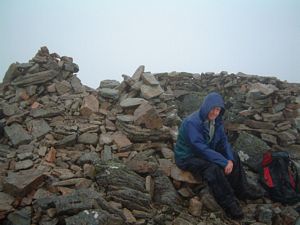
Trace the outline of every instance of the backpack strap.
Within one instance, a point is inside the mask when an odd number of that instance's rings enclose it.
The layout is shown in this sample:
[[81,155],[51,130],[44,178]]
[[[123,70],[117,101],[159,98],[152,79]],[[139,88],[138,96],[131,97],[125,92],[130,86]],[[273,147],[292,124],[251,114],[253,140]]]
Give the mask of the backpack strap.
[[294,160],[290,160],[291,170],[292,174],[294,178],[295,184],[295,188],[296,192],[300,193],[300,179],[298,171],[298,168],[295,161]]

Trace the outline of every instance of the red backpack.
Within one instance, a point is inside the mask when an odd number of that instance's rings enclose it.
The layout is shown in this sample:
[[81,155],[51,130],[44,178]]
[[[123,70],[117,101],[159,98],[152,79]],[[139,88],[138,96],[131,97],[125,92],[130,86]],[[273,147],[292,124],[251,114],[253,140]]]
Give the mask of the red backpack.
[[293,204],[300,201],[299,189],[297,186],[298,180],[299,182],[298,173],[296,167],[292,160],[290,158],[288,152],[284,151],[280,151],[274,152],[269,151],[263,154],[263,159],[261,164],[260,173],[260,181],[263,186],[266,190],[273,201],[277,201],[286,204]]

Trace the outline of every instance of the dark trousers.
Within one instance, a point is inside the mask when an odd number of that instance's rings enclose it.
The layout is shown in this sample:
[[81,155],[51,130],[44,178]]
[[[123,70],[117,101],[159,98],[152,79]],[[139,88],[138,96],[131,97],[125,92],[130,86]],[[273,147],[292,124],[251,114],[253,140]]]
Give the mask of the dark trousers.
[[176,163],[179,168],[185,170],[190,171],[196,179],[203,179],[207,182],[210,189],[216,200],[221,207],[225,208],[229,207],[236,199],[236,195],[238,197],[243,195],[243,193],[247,191],[247,182],[246,175],[237,152],[233,152],[234,160],[233,170],[229,175],[225,175],[224,168],[216,164],[202,159],[197,157],[192,158],[182,161],[177,161]]

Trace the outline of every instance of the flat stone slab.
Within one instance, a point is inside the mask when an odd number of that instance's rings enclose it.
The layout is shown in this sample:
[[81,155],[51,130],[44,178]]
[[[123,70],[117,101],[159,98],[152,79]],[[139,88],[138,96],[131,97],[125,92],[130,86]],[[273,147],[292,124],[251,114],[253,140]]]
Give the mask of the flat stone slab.
[[28,125],[32,128],[32,136],[38,139],[42,138],[45,135],[52,130],[51,129],[51,128],[45,120],[41,119],[37,120],[34,120],[30,121]]
[[46,82],[51,80],[59,74],[59,72],[54,70],[46,70],[48,71],[44,71],[32,74],[27,74],[24,76],[20,76],[12,82],[11,83],[12,85],[19,86],[27,86],[37,84],[41,84],[46,83]]
[[134,119],[133,115],[117,115],[117,119],[123,122],[128,123],[133,123]]
[[5,177],[3,184],[3,188],[4,192],[8,193],[14,196],[23,197],[27,195],[30,192],[35,189],[44,181],[46,177],[47,176],[42,173],[44,172],[36,169],[32,169],[32,170],[21,171],[16,173],[14,172],[10,172],[7,177]]
[[17,146],[22,144],[26,144],[30,142],[32,138],[31,137],[28,133],[20,124],[15,123],[9,126],[5,126],[4,130],[6,134],[12,143],[13,145]]
[[149,102],[148,101],[142,98],[128,98],[124,99],[124,100],[120,102],[120,106],[123,108],[126,108],[138,106],[142,104],[143,103]]
[[[51,197],[47,197],[38,199],[34,202],[34,206],[39,208],[45,211],[51,208],[55,208],[57,215],[74,215],[81,211],[86,210],[93,210],[96,208],[104,211],[108,214],[117,217],[121,220],[123,216],[120,210],[115,209],[111,207],[107,201],[97,192],[91,189],[81,189],[74,191],[68,195],[57,196]],[[67,223],[70,224],[91,224],[89,223],[83,223]],[[105,223],[95,223],[97,224],[107,224]],[[115,224],[113,223],[106,223],[109,224]],[[91,213],[90,211],[87,212]]]
[[105,98],[116,99],[120,98],[119,97],[119,91],[116,89],[104,88],[100,88],[99,91],[101,96]]
[[147,85],[158,85],[160,84],[156,79],[154,75],[148,72],[144,73],[142,75],[143,82]]
[[152,86],[146,85],[142,85],[141,88],[141,93],[142,97],[144,97],[146,99],[150,99],[156,97],[160,95],[164,92],[160,85]]
[[189,183],[194,184],[201,183],[201,181],[197,181],[192,174],[188,171],[184,171],[180,169],[175,165],[171,168],[171,177],[175,180]]
[[118,87],[120,84],[120,82],[115,80],[104,80],[100,82],[100,88],[108,88],[112,89]]
[[64,108],[50,108],[46,109],[36,108],[37,109],[33,109],[30,111],[30,115],[35,118],[42,118],[53,117],[64,113]]
[[24,160],[16,162],[15,169],[16,170],[25,170],[31,168],[33,165],[33,161],[29,159],[25,159],[27,160]]

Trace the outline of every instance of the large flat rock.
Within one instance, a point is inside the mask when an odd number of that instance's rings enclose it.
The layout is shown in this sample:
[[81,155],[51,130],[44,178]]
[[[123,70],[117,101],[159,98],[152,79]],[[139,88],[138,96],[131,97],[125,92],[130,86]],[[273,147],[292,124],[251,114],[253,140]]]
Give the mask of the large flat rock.
[[33,169],[31,170],[26,170],[15,173],[16,172],[10,172],[7,177],[5,177],[3,185],[4,192],[8,193],[14,196],[23,197],[36,188],[44,181],[46,177],[41,170]]
[[31,137],[28,133],[20,124],[15,123],[9,126],[5,126],[4,130],[6,134],[12,143],[13,145],[17,146],[22,144],[26,144],[30,142],[32,138]]

